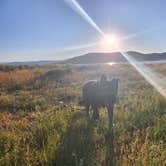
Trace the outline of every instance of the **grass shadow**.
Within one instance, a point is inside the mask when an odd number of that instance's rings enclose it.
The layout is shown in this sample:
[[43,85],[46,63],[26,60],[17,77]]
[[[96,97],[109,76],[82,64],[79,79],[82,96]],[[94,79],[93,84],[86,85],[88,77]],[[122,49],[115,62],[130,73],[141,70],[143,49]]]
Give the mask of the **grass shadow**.
[[65,166],[85,166],[102,165],[97,160],[99,153],[103,147],[104,143],[104,137],[101,132],[98,125],[98,122],[86,117],[84,113],[80,112],[76,112],[72,117],[69,126],[66,131],[63,135],[59,144],[59,146],[56,152],[54,161],[53,161],[52,165]]

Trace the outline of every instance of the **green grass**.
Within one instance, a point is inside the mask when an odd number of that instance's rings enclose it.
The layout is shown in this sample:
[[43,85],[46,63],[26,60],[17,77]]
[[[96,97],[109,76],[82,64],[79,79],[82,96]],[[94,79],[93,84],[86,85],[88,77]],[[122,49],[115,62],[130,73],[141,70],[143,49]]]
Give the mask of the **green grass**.
[[[118,74],[121,80],[119,89],[118,98],[114,111],[114,139],[115,165],[120,165],[124,166],[133,165],[139,166],[144,165],[156,166],[165,164],[166,160],[166,100],[161,96],[134,70],[129,65],[112,66],[102,65],[80,66],[48,65],[48,66],[28,68],[25,73],[32,76],[28,78],[30,79],[17,77],[17,82],[20,86],[19,90],[15,91],[15,81],[7,87],[4,83],[6,79],[15,78],[19,72],[24,72],[25,69],[19,68],[10,70],[10,75],[6,70],[1,74],[4,78],[0,79],[1,84],[0,93],[0,166],[50,166],[54,165],[59,166],[98,166],[105,165],[106,152],[108,147],[107,144],[108,124],[107,109],[100,109],[100,119],[95,121],[87,117],[82,107],[78,105],[81,98],[81,88],[84,82],[90,79],[98,79],[103,72],[110,76]],[[163,66],[159,66],[157,69],[162,71]],[[54,78],[58,76],[61,79]]]

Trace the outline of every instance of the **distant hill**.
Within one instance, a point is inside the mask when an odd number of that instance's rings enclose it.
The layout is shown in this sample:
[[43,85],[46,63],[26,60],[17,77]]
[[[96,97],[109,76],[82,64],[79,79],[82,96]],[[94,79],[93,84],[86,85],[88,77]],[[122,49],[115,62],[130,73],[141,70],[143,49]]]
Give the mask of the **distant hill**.
[[138,52],[130,51],[126,53],[129,53],[127,54],[131,55],[139,61],[157,61],[166,60],[166,52],[160,53],[148,53],[146,54]]
[[[79,56],[74,57],[66,60],[57,60],[43,61],[32,61],[16,62],[12,62],[0,63],[0,64],[11,65],[16,65],[14,66],[21,65],[30,65],[28,66],[38,65],[57,64],[86,64],[105,63],[114,62],[116,63],[127,62],[120,52],[102,53],[97,52],[95,53],[90,53]],[[160,62],[166,61],[166,52],[162,53],[152,53],[146,54],[138,52],[133,51],[129,51],[125,53],[127,53],[132,56],[138,61],[143,62],[141,61],[148,62],[155,62],[162,63]]]
[[57,64],[62,62],[57,60],[58,61],[51,60],[53,61],[49,60],[51,61],[30,61],[16,62],[8,62],[4,63],[6,62],[0,64],[11,65],[15,65],[13,66],[22,65],[27,65],[31,66],[36,65],[42,65],[53,64]]
[[[83,55],[71,58],[64,61],[63,62],[63,63],[76,64],[89,64],[100,63],[119,62],[126,62],[126,60],[120,52],[114,52],[110,53],[90,53]],[[137,60],[141,62],[144,61],[157,61],[166,60],[166,52],[162,53],[154,53],[144,54],[139,52],[129,51],[130,52],[125,52],[132,56]]]

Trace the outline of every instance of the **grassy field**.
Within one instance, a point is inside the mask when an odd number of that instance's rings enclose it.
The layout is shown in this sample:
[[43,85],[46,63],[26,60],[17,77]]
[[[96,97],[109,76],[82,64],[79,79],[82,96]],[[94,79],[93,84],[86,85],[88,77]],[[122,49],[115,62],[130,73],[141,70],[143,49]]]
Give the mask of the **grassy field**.
[[[78,104],[81,100],[81,91],[83,83],[91,79],[99,79],[102,73],[106,73],[110,78],[115,75],[120,78],[120,82],[118,96],[118,100],[115,106],[114,119],[114,139],[115,165],[122,166],[134,165],[143,166],[164,166],[166,163],[166,100],[154,89],[129,65],[116,65],[112,66],[106,65],[46,65],[44,66],[35,66],[31,67],[25,66],[20,66],[16,67],[10,66],[0,66],[0,166],[49,166],[53,165],[58,166],[104,166],[105,162],[107,145],[106,138],[108,131],[108,119],[106,109],[100,109],[100,119],[97,121],[87,118],[83,108]],[[161,73],[166,74],[166,64],[150,66]]]

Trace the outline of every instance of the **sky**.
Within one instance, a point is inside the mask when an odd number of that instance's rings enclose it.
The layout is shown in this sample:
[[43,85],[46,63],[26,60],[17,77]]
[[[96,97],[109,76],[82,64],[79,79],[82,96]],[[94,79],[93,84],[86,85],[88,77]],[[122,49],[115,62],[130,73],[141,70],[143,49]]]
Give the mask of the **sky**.
[[[106,51],[99,45],[92,44],[101,41],[102,35],[68,4],[69,0],[0,0],[0,62],[13,61],[51,60],[64,59],[75,56],[81,55],[85,53],[91,52]],[[120,49],[124,51],[131,50],[145,52],[162,52],[166,51],[165,45],[166,41],[166,21],[165,23],[166,13],[165,8],[166,4],[166,0],[89,0],[76,0],[79,4],[100,29],[105,33],[110,35],[114,35],[118,37],[120,41]],[[113,51],[116,49],[111,47],[109,51]]]

